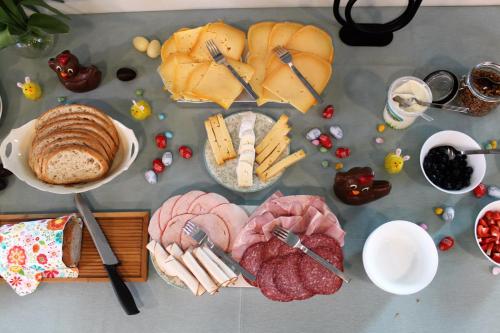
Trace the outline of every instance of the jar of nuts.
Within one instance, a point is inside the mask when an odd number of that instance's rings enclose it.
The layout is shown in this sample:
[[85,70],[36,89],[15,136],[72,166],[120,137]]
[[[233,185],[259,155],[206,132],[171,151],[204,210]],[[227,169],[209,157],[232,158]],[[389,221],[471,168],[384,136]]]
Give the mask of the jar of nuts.
[[473,116],[483,116],[487,114],[499,105],[500,105],[500,65],[492,62],[483,62],[473,67],[466,76],[462,78],[459,96],[464,106],[470,109],[469,114]]

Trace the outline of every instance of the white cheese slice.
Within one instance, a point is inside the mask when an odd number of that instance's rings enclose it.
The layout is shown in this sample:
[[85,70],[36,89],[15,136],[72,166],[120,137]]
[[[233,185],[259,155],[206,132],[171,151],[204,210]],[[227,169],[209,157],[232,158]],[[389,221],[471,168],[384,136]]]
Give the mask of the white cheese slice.
[[236,173],[237,171],[238,186],[243,187],[249,187],[253,185],[253,164],[251,164],[245,161],[239,160],[238,163]]
[[253,164],[255,160],[255,150],[245,150],[241,152],[239,156],[239,161],[248,162],[246,163]]

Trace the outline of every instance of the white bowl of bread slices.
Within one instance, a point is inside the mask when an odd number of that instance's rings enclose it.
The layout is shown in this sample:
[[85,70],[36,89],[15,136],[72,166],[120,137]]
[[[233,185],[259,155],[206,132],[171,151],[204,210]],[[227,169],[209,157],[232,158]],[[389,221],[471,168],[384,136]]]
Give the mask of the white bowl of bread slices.
[[88,191],[107,183],[129,168],[137,156],[139,148],[139,143],[133,131],[96,108],[87,105],[72,104],[59,106],[50,110],[19,128],[12,130],[0,146],[0,156],[5,168],[13,172],[17,177],[31,186],[43,191],[60,194],[77,193]]

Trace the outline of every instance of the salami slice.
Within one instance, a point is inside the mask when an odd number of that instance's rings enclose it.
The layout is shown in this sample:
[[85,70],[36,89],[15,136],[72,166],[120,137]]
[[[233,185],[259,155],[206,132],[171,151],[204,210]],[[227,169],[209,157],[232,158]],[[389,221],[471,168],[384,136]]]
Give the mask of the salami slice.
[[286,245],[284,242],[275,237],[273,237],[268,241],[267,240],[266,245],[263,254],[263,261],[265,261],[273,258],[279,255],[279,250],[281,246]]
[[319,247],[327,247],[332,248],[335,252],[336,253],[342,253],[342,251],[339,242],[335,239],[326,235],[322,234],[315,234],[311,235],[306,237],[307,238],[302,239],[302,244],[310,249],[313,249]]
[[290,296],[279,291],[276,287],[273,276],[274,272],[277,266],[284,260],[278,256],[263,263],[257,275],[257,282],[262,294],[273,301],[288,302],[293,300],[293,297]]
[[305,288],[302,282],[300,275],[299,263],[304,254],[290,254],[283,258],[283,260],[276,267],[273,274],[273,280],[276,287],[282,293],[290,296],[295,300],[303,300],[312,297],[314,294]]
[[[260,242],[252,245],[246,249],[244,253],[240,262],[240,265],[256,277],[263,262],[263,257],[262,255],[267,243],[265,242]],[[257,281],[250,281],[245,278],[249,284],[253,285],[253,286],[257,287]]]
[[[339,277],[322,266],[313,259],[305,255],[300,259],[299,264],[300,270],[299,268],[300,277],[305,288],[315,294],[332,294],[339,290],[342,284],[342,281]],[[343,272],[343,256],[342,251],[338,252],[331,248],[327,247],[320,247],[322,246],[314,248],[314,252],[321,256]]]

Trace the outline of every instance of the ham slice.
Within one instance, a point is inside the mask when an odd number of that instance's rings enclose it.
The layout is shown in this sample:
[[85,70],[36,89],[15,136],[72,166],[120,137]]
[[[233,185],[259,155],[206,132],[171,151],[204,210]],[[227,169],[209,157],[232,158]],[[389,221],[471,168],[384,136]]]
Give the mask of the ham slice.
[[161,207],[160,208],[159,217],[158,215],[159,221],[159,227],[161,231],[162,235],[166,227],[168,222],[172,219],[172,209],[175,204],[181,196],[182,195],[177,195],[171,197],[163,203]]
[[[161,240],[162,245],[166,248],[172,243],[181,243],[182,228],[187,221],[195,217],[195,215],[189,214],[182,214],[184,215],[179,215],[172,218],[168,223],[164,233],[163,234]],[[183,248],[184,251],[187,248]]]
[[159,242],[161,239],[161,231],[159,223],[159,218],[160,208],[158,208],[154,213],[150,220],[148,228],[148,232],[151,238],[156,241]]
[[283,196],[279,191],[265,201],[262,205],[258,207],[250,217],[249,221],[243,228],[234,242],[232,249],[232,256],[237,260],[241,260],[243,254],[248,247],[256,243],[268,241],[272,236],[272,230],[279,225],[296,233],[308,235],[317,234],[323,234],[335,239],[340,245],[344,244],[344,233],[336,216],[330,210],[322,197],[310,195],[305,195]]
[[194,190],[196,191],[191,191],[186,193],[180,197],[180,198],[173,207],[172,210],[172,217],[188,213],[190,211],[188,211],[191,205],[195,200],[201,196],[203,196],[207,193],[200,191]]
[[217,206],[210,211],[210,213],[214,214],[221,218],[224,222],[229,232],[229,245],[228,250],[231,251],[236,237],[246,224],[248,221],[248,215],[242,208],[237,205],[230,203],[222,204]]
[[[187,214],[182,216],[190,215],[194,217],[189,219],[194,223],[207,234],[210,239],[220,248],[225,251],[227,251],[229,244],[229,232],[227,227],[223,220],[214,214],[206,214],[195,216],[191,214]],[[190,247],[194,247],[198,245],[192,238],[184,233],[181,233],[180,242],[181,247],[184,251]]]
[[207,193],[196,198],[191,204],[187,211],[188,213],[197,215],[206,214],[216,207],[223,204],[229,203],[229,201],[224,197],[216,193]]

